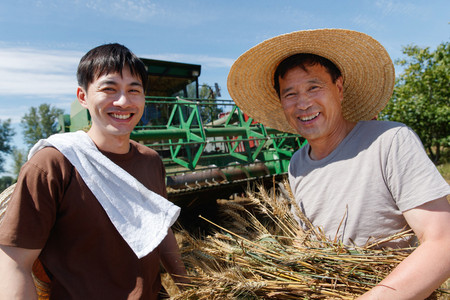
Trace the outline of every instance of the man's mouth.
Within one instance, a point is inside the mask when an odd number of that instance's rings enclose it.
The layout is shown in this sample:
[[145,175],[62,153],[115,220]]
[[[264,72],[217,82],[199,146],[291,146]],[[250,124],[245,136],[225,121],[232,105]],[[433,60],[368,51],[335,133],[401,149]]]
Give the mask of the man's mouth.
[[133,114],[130,113],[126,114],[121,114],[111,113],[110,115],[115,118],[124,120],[130,118]]
[[307,122],[312,120],[318,117],[320,113],[319,111],[318,113],[315,113],[317,114],[301,117],[298,118],[298,119],[303,122]]

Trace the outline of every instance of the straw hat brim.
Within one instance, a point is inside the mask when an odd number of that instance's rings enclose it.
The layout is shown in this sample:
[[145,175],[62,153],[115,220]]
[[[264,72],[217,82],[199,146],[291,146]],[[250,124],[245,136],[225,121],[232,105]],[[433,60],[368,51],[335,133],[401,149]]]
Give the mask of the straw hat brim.
[[374,118],[385,106],[391,97],[395,81],[394,66],[386,50],[378,41],[363,33],[355,31],[342,29],[319,29],[293,32],[269,39],[255,46],[240,56],[233,64],[228,76],[227,87],[231,97],[239,108],[255,120],[267,126],[282,131],[296,133],[295,129],[290,126],[286,119],[279,99],[274,87],[274,74],[279,63],[289,56],[300,53],[315,54],[326,58],[335,64],[341,71],[344,83],[344,99],[342,103],[343,118],[352,121],[369,120]]

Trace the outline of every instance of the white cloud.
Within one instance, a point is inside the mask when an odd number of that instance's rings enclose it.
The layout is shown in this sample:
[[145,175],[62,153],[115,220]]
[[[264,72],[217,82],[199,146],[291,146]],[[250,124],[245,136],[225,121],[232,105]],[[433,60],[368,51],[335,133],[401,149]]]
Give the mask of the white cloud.
[[[26,47],[6,47],[0,44],[0,83],[0,120],[12,119],[13,124],[19,124],[22,117],[29,109],[32,106],[36,107],[44,103],[69,111],[70,104],[76,97],[76,90],[77,86],[76,77],[76,69],[79,61],[83,53],[72,51],[65,51],[45,50]],[[20,135],[18,130],[18,135],[16,139],[20,141]]]
[[165,54],[150,54],[140,56],[143,57],[159,60],[163,60],[179,62],[188,62],[194,64],[199,64],[203,67],[210,68],[230,68],[234,61],[234,59],[221,57],[217,57],[205,55],[176,54],[172,53],[167,53]]
[[[11,96],[29,96],[59,98],[66,98],[74,95],[77,86],[76,79],[76,69],[80,59],[84,53],[73,51],[52,51],[21,47],[22,48],[0,47],[0,83],[0,97]],[[203,55],[196,55],[167,53],[161,54],[142,55],[142,57],[150,57],[154,59],[183,62],[188,62],[202,65],[202,67],[210,69],[215,68],[230,68],[235,59]]]
[[0,89],[0,96],[11,95],[57,96],[61,96],[71,94],[73,95],[77,86],[76,81],[76,69],[79,61],[83,53],[71,51],[52,51],[29,48],[0,48],[0,79],[1,84]]

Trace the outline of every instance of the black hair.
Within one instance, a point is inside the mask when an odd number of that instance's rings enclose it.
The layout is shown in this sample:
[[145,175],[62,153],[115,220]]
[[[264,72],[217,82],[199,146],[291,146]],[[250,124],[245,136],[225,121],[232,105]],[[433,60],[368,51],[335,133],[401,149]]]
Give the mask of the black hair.
[[283,60],[278,66],[275,72],[274,77],[274,87],[279,97],[280,97],[280,92],[279,79],[284,77],[288,71],[296,67],[299,67],[305,71],[307,71],[307,66],[310,66],[318,64],[326,68],[327,72],[330,74],[333,84],[341,76],[341,72],[334,63],[324,57],[313,54],[303,53],[295,54]]
[[78,85],[87,90],[89,84],[93,82],[97,78],[103,75],[117,72],[121,74],[124,67],[129,67],[132,75],[140,78],[143,86],[145,90],[147,83],[147,72],[144,63],[126,47],[117,43],[112,43],[110,44],[106,44],[93,48],[82,57],[78,66],[77,75]]

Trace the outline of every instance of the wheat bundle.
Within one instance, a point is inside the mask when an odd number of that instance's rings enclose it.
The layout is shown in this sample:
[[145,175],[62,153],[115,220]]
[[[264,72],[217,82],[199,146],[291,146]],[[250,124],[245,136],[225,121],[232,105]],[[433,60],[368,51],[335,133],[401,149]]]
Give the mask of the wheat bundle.
[[[376,249],[377,243],[369,244],[363,247],[344,247],[341,243],[327,239],[321,232],[310,224],[310,230],[304,232],[298,225],[291,213],[291,195],[288,188],[288,184],[285,182],[270,193],[264,188],[248,193],[246,198],[239,198],[232,200],[218,201],[221,208],[223,225],[216,224],[205,219],[217,228],[216,232],[205,237],[194,237],[185,231],[181,231],[182,254],[190,276],[191,284],[181,293],[171,299],[300,299],[353,299],[375,286],[414,249]],[[401,238],[411,235],[409,230],[388,238],[389,240]],[[445,291],[439,289],[434,296],[440,295],[445,298]]]

